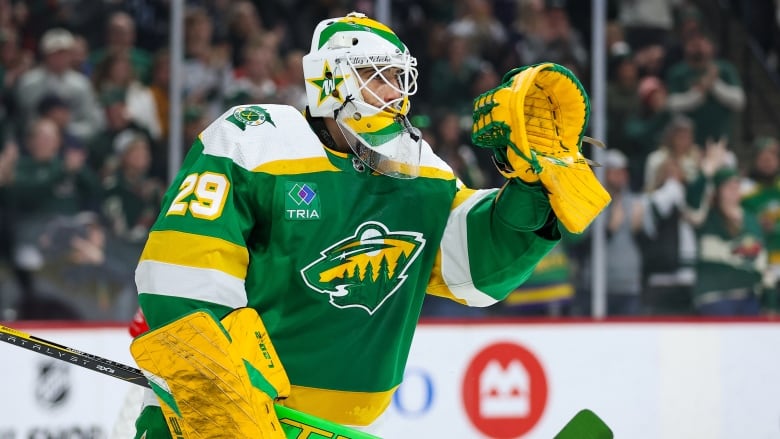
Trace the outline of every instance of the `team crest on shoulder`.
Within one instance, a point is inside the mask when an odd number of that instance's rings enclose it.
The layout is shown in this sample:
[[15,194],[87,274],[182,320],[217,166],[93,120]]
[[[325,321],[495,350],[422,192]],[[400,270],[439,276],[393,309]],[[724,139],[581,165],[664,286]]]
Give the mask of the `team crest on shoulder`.
[[258,126],[266,122],[270,123],[274,127],[276,126],[267,110],[260,106],[254,105],[236,107],[231,115],[226,118],[226,120],[232,123],[244,131],[247,126]]
[[319,293],[328,295],[330,304],[338,308],[360,308],[373,315],[406,281],[408,269],[420,253],[426,241],[421,233],[405,231],[391,231],[382,223],[370,221],[359,225],[354,234],[334,244],[320,252],[321,256],[300,271],[306,285]]

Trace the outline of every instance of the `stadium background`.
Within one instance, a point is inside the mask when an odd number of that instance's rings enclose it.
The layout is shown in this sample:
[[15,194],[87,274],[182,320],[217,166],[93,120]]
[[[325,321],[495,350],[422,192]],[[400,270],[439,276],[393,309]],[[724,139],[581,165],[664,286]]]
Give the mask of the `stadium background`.
[[[0,0],[0,141],[0,320],[108,357],[126,361],[124,325],[136,312],[133,267],[171,171],[200,129],[229,106],[244,103],[286,103],[301,108],[305,104],[300,58],[308,48],[311,29],[319,19],[355,10],[386,18],[418,59],[419,93],[413,98],[412,121],[465,182],[476,188],[502,184],[486,153],[469,145],[471,98],[499,83],[502,74],[514,66],[550,60],[567,66],[577,74],[596,102],[590,132],[606,141],[609,151],[585,151],[604,165],[598,172],[625,171],[626,189],[639,204],[660,197],[665,164],[698,171],[707,160],[707,146],[724,136],[728,156],[723,162],[737,169],[745,186],[756,181],[754,170],[766,151],[778,156],[777,129],[780,112],[777,6],[774,1],[566,1],[560,0],[360,1],[183,1],[181,65],[171,48],[171,1]],[[590,406],[624,437],[776,437],[778,433],[776,358],[767,350],[776,335],[776,283],[764,284],[756,295],[757,307],[747,312],[733,306],[714,319],[696,305],[694,291],[696,255],[681,254],[679,235],[651,235],[641,226],[618,244],[607,229],[617,210],[609,210],[586,237],[570,236],[541,264],[533,280],[516,291],[506,303],[486,309],[468,309],[433,299],[427,303],[407,382],[387,420],[388,438],[406,428],[431,435],[459,413],[462,422],[450,424],[448,438],[487,435],[474,421],[462,396],[469,364],[497,342],[514,343],[540,361],[548,388],[546,403],[533,412],[513,413],[508,432],[527,424],[528,437],[548,437],[580,408]],[[41,437],[107,437],[127,386],[81,371],[62,372],[57,381],[81,390],[53,405],[35,392],[53,363],[2,345],[4,362],[0,371],[20,399],[5,399],[0,409],[0,437],[27,437],[40,421]],[[721,123],[707,123],[713,112],[674,103],[688,91],[679,74],[690,41],[712,42],[714,60],[745,102],[720,107]],[[446,366],[424,356],[434,345],[439,349],[452,337],[463,341],[463,357]],[[780,194],[769,193],[765,219],[767,245],[771,244]],[[670,134],[688,129],[693,139],[680,156],[669,153]],[[673,275],[673,286],[653,284],[654,275]],[[181,89],[180,106],[169,100],[171,85]],[[662,224],[649,207],[640,222]],[[662,254],[676,266],[655,267]],[[507,369],[513,358],[498,358],[498,364]],[[533,394],[523,377],[514,383]],[[779,170],[765,179],[772,187]],[[534,368],[519,359],[525,372]]]

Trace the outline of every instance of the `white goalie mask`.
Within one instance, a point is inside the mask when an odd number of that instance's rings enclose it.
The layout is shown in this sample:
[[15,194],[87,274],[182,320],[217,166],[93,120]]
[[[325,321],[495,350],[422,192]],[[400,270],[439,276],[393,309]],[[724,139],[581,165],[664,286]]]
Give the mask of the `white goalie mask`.
[[[333,118],[355,154],[370,168],[380,173],[397,178],[413,178],[419,175],[420,150],[422,137],[419,130],[408,121],[409,97],[416,92],[416,60],[394,32],[386,26],[359,13],[351,13],[344,17],[324,20],[314,30],[310,52],[302,58],[308,106],[311,116]],[[376,93],[378,83],[386,92],[381,97]]]

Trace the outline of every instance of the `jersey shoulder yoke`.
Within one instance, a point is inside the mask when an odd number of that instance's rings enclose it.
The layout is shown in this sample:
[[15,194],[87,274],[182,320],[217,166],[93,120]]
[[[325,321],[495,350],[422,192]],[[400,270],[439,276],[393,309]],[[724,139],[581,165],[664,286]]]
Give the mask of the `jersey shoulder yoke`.
[[272,104],[252,104],[232,107],[211,123],[199,136],[204,148],[204,154],[230,158],[238,165],[248,170],[256,170],[269,163],[292,160],[325,158],[326,154],[319,140],[311,129],[303,114],[292,106]]

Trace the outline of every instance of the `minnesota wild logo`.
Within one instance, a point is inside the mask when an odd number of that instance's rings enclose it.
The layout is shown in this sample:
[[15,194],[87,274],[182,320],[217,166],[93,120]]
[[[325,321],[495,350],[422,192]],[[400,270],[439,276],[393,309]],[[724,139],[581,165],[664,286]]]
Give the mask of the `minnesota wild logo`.
[[407,278],[406,272],[426,244],[421,233],[407,231],[391,232],[381,223],[372,221],[361,224],[353,235],[340,241],[321,252],[321,257],[300,271],[307,286],[320,293],[330,295],[329,303],[338,308],[360,308],[371,314],[377,311],[387,299],[397,291]]
[[243,131],[246,129],[246,126],[257,126],[267,122],[275,127],[275,124],[272,120],[268,111],[261,107],[256,105],[249,106],[244,106],[236,107],[232,114],[225,119],[237,126]]

